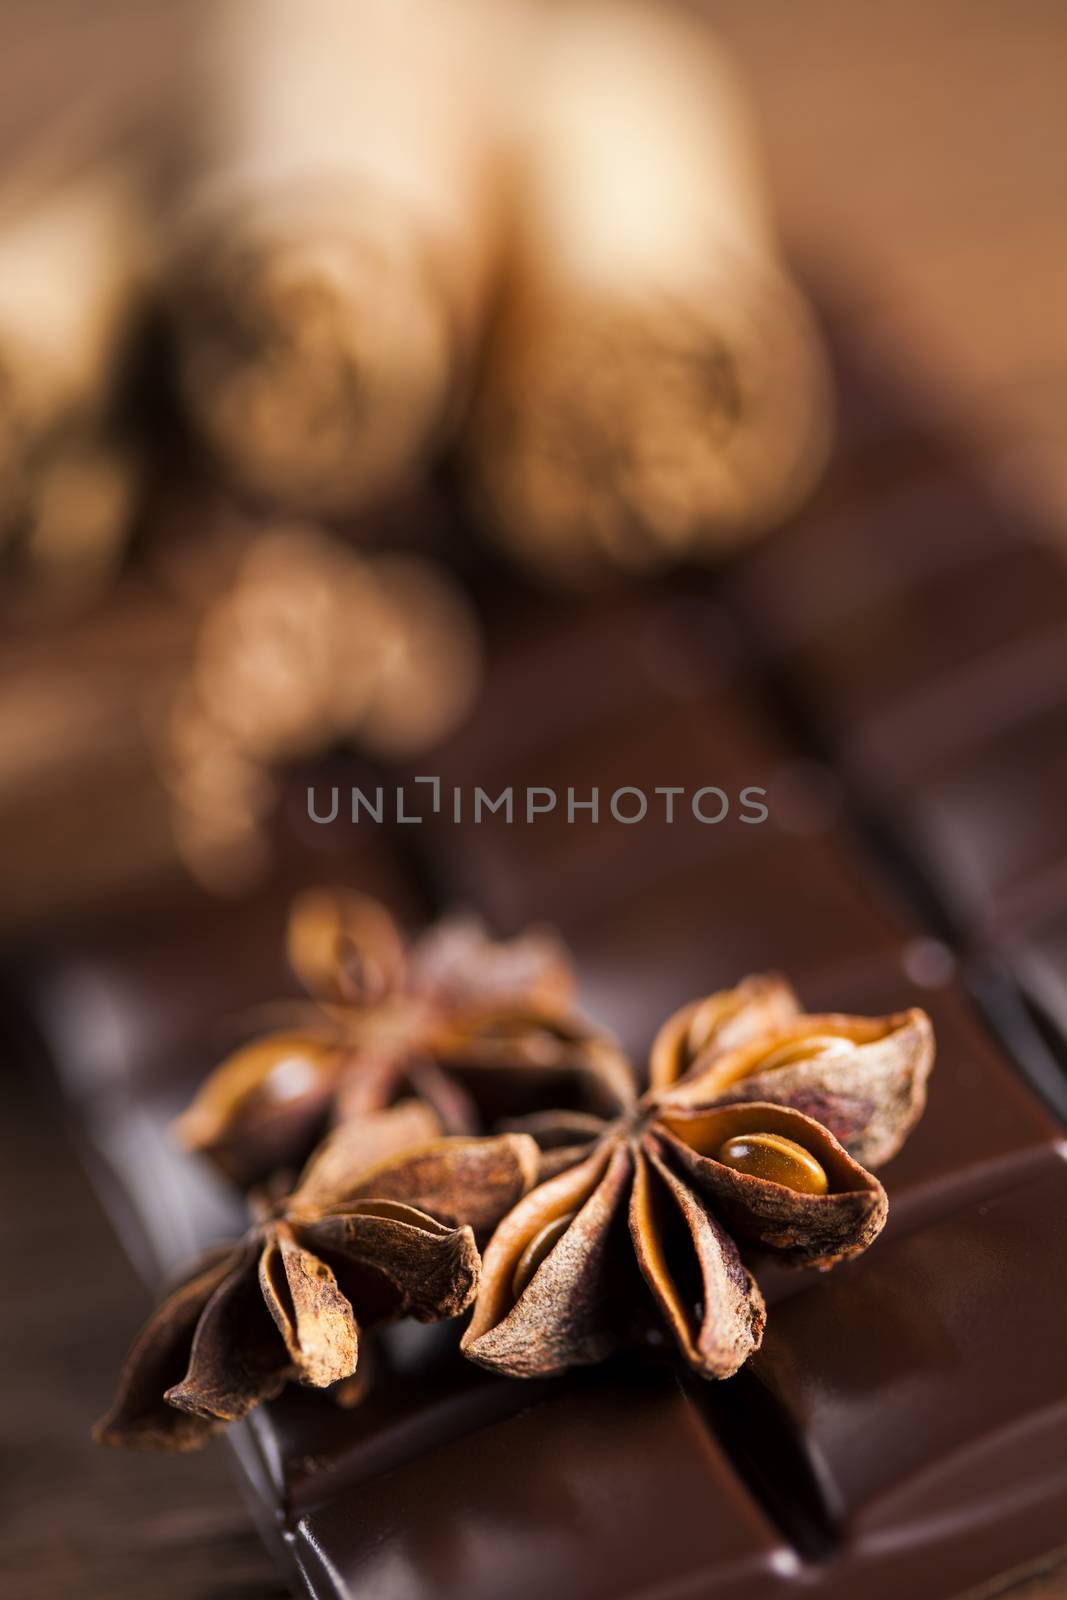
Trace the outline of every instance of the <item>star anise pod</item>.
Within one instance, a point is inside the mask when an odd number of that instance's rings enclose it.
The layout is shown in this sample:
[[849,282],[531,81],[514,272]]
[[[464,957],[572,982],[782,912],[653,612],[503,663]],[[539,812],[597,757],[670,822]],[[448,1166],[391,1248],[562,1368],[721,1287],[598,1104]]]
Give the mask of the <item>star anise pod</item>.
[[402,1094],[414,1094],[432,1104],[448,1132],[477,1132],[538,1105],[562,1103],[610,1114],[626,1102],[628,1075],[573,1009],[574,978],[569,958],[557,938],[537,930],[506,942],[493,941],[473,918],[449,918],[434,926],[406,948],[392,916],[378,902],[348,890],[320,889],[299,895],[289,918],[289,962],[316,1004],[297,1009],[295,1026],[266,1035],[237,1050],[210,1075],[175,1128],[185,1147],[205,1153],[232,1180],[246,1186],[302,1159],[326,1123],[381,1109]]
[[441,1138],[433,1111],[417,1101],[408,1101],[335,1130],[312,1159],[293,1194],[276,1201],[254,1196],[252,1225],[242,1240],[210,1250],[190,1269],[150,1317],[129,1353],[115,1404],[93,1431],[98,1443],[183,1451],[198,1447],[227,1423],[241,1418],[292,1380],[321,1389],[352,1377],[357,1368],[361,1330],[405,1317],[431,1322],[458,1315],[476,1293],[480,1263],[475,1235],[484,1236],[528,1187],[536,1172],[537,1146],[524,1134],[485,1138]]
[[485,1366],[517,1376],[544,1376],[601,1359],[658,1311],[686,1361],[705,1378],[731,1376],[760,1344],[767,1312],[745,1257],[755,1249],[792,1266],[826,1269],[865,1250],[885,1224],[886,1192],[864,1164],[888,1160],[921,1114],[933,1053],[932,1025],[920,1009],[882,1018],[801,1014],[788,984],[773,978],[755,978],[682,1009],[663,1026],[651,1053],[650,1088],[610,1123],[547,1113],[522,1123],[542,1143],[542,1180],[502,1221],[485,1251],[480,1292],[463,1344],[466,1355]]

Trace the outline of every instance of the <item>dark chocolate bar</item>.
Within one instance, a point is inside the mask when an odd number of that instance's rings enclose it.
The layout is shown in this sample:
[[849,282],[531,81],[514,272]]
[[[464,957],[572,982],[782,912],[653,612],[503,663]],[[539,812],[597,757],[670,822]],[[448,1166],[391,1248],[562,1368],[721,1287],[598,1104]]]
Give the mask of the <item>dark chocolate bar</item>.
[[810,513],[740,566],[727,591],[778,695],[904,851],[962,936],[1026,919],[1056,903],[1067,866],[1062,814],[1067,788],[1067,567],[1062,556],[1030,521],[978,490],[975,481],[938,473],[869,504],[865,501],[820,520]]
[[[1062,979],[1067,881],[1053,872],[1065,839],[1045,781],[1055,730],[1025,765],[1026,728],[1058,703],[1033,665],[1067,617],[1067,576],[961,468],[957,451],[863,381],[850,387],[843,455],[812,510],[737,563],[720,589],[690,580],[601,605],[542,606],[493,593],[495,647],[485,697],[464,731],[414,769],[375,772],[342,763],[293,778],[284,873],[268,893],[225,910],[181,894],[108,935],[88,926],[38,956],[32,990],[39,1025],[136,1224],[138,1252],[159,1270],[231,1220],[231,1203],[217,1181],[166,1142],[165,1124],[217,1053],[227,1017],[288,991],[281,960],[285,900],[297,882],[345,879],[380,894],[413,923],[460,900],[507,933],[538,917],[557,923],[574,947],[586,1006],[640,1056],[672,1007],[759,968],[785,970],[811,1009],[887,1011],[922,1003],[933,1015],[939,1050],[925,1118],[885,1172],[891,1222],[870,1254],[828,1276],[757,1269],[772,1310],[762,1350],[734,1380],[704,1385],[657,1361],[619,1357],[597,1370],[533,1384],[486,1375],[460,1358],[455,1327],[390,1329],[373,1348],[377,1384],[356,1411],[318,1392],[290,1390],[230,1433],[264,1528],[313,1596],[402,1595],[408,1600],[687,1598],[941,1600],[1036,1560],[1061,1543],[1067,1452],[1062,1255],[1067,1199],[1061,1124],[1030,1087],[1026,1030],[1006,1049],[972,1002],[968,943],[945,944],[950,921],[970,932],[1014,896],[1013,941],[1000,947],[1001,981],[1039,1015],[1045,1040],[1067,1040],[1067,989]],[[427,774],[441,779],[436,811],[424,786],[418,824],[307,820],[306,788],[406,791]],[[612,819],[609,797],[624,788],[652,798],[658,785],[685,795],[677,818]],[[474,791],[555,794],[532,818],[472,808]],[[730,811],[713,824],[684,809],[700,787],[722,789]],[[766,819],[744,821],[743,789],[765,790]],[[976,702],[958,686],[992,681],[1004,665],[1003,691]],[[602,818],[565,806],[599,788]],[[1022,886],[1043,882],[1038,923]],[[994,759],[1010,748],[1031,780]]]
[[1063,904],[1067,873],[1067,836],[1063,827],[1067,810],[1067,634],[1055,641],[1056,660],[1046,663],[1050,676],[1038,685],[1026,706],[1002,726],[961,751],[950,749],[932,761],[924,782],[909,785],[898,799],[902,820],[952,915],[963,927],[984,937],[999,929],[1023,925]]

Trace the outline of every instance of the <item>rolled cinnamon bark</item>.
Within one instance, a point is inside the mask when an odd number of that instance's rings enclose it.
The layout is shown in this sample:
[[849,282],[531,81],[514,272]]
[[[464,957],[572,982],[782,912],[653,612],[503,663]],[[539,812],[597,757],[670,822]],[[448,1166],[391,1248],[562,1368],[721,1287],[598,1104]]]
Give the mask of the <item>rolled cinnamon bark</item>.
[[487,135],[484,85],[504,30],[486,0],[444,5],[415,0],[228,0],[208,37],[199,118],[208,125],[178,228],[173,278],[181,380],[189,413],[223,464],[243,485],[291,510],[341,512],[361,508],[427,455],[447,430],[464,387],[496,256],[498,217],[494,141]]
[[578,0],[544,12],[540,53],[529,52],[526,102],[514,125],[516,233],[512,271],[470,428],[468,458],[489,529],[521,560],[551,578],[581,584],[618,570],[641,572],[685,556],[712,557],[773,523],[803,495],[821,464],[828,433],[828,385],[812,319],[780,260],[745,99],[730,67],[702,20],[660,0]]
[[[57,540],[51,522],[56,487],[55,460],[118,455],[103,440],[132,337],[139,322],[151,269],[144,210],[136,181],[125,163],[116,160],[74,174],[11,206],[0,191],[0,542],[39,525],[42,500],[50,526],[44,536],[54,558]],[[105,535],[106,510],[125,513],[127,497],[110,489],[95,496],[97,516],[88,534],[75,540],[81,560],[88,542]]]

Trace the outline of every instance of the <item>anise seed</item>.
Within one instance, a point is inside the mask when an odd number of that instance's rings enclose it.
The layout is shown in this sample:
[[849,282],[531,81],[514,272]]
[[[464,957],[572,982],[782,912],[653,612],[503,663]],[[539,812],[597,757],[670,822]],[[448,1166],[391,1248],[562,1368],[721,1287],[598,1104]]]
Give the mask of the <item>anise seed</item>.
[[829,1186],[826,1172],[813,1155],[797,1142],[778,1134],[757,1132],[733,1136],[724,1141],[717,1154],[718,1160],[736,1171],[778,1184],[802,1194],[821,1195],[826,1193]]

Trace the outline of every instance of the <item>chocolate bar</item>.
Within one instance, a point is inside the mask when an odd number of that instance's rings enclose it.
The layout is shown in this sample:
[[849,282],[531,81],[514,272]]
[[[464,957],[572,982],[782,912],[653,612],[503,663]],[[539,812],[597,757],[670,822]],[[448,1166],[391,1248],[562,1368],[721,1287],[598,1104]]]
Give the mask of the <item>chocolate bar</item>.
[[1028,518],[940,470],[852,513],[799,524],[765,546],[729,585],[729,596],[783,701],[862,797],[865,809],[899,842],[962,936],[1017,922],[1056,902],[1057,888],[1044,885],[1063,869],[1062,807],[1067,710],[1062,689],[1067,665],[1067,588],[1063,558]]
[[[1067,1205],[1061,1123],[1034,1090],[1033,1034],[998,1037],[974,1003],[970,943],[1014,894],[1011,941],[992,940],[1003,983],[1040,1018],[1046,1041],[1067,1038],[1058,840],[1034,758],[1032,786],[993,765],[980,791],[973,764],[1000,739],[1023,739],[1042,681],[1030,663],[1057,636],[1067,577],[962,471],[957,454],[878,393],[860,388],[843,459],[812,510],[737,563],[722,585],[687,579],[632,598],[554,608],[493,590],[495,649],[484,699],[464,730],[415,769],[336,765],[293,779],[284,874],[267,894],[226,909],[181,894],[108,936],[88,925],[38,955],[32,992],[39,1025],[104,1161],[138,1217],[139,1251],[157,1273],[227,1222],[227,1196],[206,1170],[168,1145],[165,1124],[220,1050],[219,1020],[286,991],[280,960],[285,902],[296,883],[343,878],[379,893],[414,925],[457,900],[482,911],[504,933],[538,917],[556,923],[576,951],[585,1005],[640,1059],[658,1022],[677,1004],[759,969],[785,970],[809,1007],[882,1011],[920,1002],[933,1015],[939,1054],[924,1121],[885,1172],[891,1222],[873,1251],[828,1277],[757,1268],[773,1312],[762,1349],[733,1380],[700,1384],[655,1361],[620,1356],[594,1371],[529,1383],[488,1375],[460,1359],[453,1327],[391,1329],[376,1340],[374,1391],[353,1411],[318,1393],[291,1389],[229,1432],[263,1528],[311,1595],[399,1594],[418,1600],[554,1594],[574,1600],[643,1595],[942,1599],[1038,1560],[1061,1542],[1065,1479],[1062,1247]],[[426,775],[418,824],[307,820],[307,787],[413,792]],[[531,820],[472,802],[545,790]],[[959,716],[941,730],[960,782],[939,790],[938,718],[959,701]],[[1007,662],[1004,695],[975,704],[957,688],[992,674]],[[649,814],[631,822],[612,815],[611,796],[624,789],[648,798]],[[691,806],[702,787],[728,797],[722,821],[705,821]],[[766,819],[744,821],[743,789],[765,790]],[[943,844],[957,817],[971,879]],[[1019,886],[1046,875],[1039,922]],[[603,816],[566,804],[597,787]],[[676,787],[677,820],[653,810]],[[968,593],[981,615],[949,603]]]

